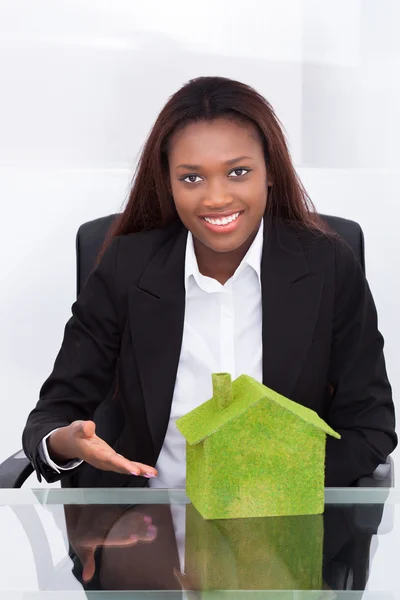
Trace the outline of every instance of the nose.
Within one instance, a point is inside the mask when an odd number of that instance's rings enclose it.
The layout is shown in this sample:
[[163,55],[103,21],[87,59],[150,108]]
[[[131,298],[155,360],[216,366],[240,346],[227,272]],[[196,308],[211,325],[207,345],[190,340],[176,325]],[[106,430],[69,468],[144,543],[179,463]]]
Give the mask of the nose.
[[209,182],[203,204],[206,208],[213,209],[218,209],[220,210],[232,204],[233,198],[230,192],[224,183],[219,181]]

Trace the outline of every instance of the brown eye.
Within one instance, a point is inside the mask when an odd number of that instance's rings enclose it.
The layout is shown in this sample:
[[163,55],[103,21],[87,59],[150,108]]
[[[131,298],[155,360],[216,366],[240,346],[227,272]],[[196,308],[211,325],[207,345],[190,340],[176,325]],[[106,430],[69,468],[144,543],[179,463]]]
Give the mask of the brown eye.
[[249,172],[249,169],[239,168],[237,168],[230,172],[230,176],[233,177],[241,177],[245,175]]
[[200,182],[198,180],[202,181],[201,180],[201,178],[197,175],[196,175],[192,174],[194,175],[189,175],[182,178],[180,179],[188,183],[196,183]]

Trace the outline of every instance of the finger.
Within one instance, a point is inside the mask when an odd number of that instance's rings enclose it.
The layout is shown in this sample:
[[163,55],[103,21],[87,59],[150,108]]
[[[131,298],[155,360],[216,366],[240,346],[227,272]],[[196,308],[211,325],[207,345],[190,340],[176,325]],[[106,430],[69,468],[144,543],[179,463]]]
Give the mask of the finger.
[[82,421],[82,432],[85,437],[91,437],[95,434],[96,426],[94,422],[90,420],[86,421]]
[[156,477],[158,473],[156,469],[148,465],[131,461],[130,461],[121,455],[116,453],[112,453],[114,454],[110,457],[110,461],[114,468],[118,472],[125,473],[129,473],[133,475],[137,476],[141,475],[147,478],[151,478]]
[[155,477],[158,475],[158,471],[154,468],[148,465],[142,463],[134,462],[130,461],[133,468],[132,473],[133,471],[140,475],[144,476],[148,478]]

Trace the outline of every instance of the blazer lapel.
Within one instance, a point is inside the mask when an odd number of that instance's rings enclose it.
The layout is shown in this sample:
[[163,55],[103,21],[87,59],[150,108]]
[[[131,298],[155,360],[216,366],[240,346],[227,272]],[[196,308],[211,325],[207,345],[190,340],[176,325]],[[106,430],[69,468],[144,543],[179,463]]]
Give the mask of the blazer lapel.
[[130,288],[130,327],[144,400],[148,423],[154,446],[155,460],[157,459],[162,446],[168,425],[175,382],[182,344],[185,304],[184,268],[187,231],[182,227],[159,250],[147,267],[138,285]]
[[294,227],[279,221],[265,226],[263,254],[261,272],[263,315],[263,384],[290,398],[300,373],[312,340],[319,309],[323,282],[321,274],[311,273],[301,243]]

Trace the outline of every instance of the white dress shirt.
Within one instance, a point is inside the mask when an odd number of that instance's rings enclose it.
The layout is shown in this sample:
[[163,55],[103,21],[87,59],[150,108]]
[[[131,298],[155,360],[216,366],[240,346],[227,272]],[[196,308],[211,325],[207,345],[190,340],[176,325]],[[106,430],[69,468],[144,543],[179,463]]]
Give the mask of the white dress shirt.
[[[149,480],[149,486],[160,488],[185,488],[186,478],[186,441],[176,426],[176,420],[212,397],[212,372],[229,372],[233,379],[244,373],[262,382],[262,314],[260,269],[263,243],[263,223],[243,260],[232,277],[223,285],[216,280],[202,275],[199,271],[195,253],[192,234],[188,233],[186,249],[184,275],[186,298],[183,339],[168,427],[163,446],[156,465],[158,476]],[[81,461],[75,461],[61,467],[49,458],[45,436],[41,447],[47,463],[58,472],[75,467]],[[175,509],[174,517],[178,546],[181,550],[184,537],[184,521]],[[181,554],[181,566],[184,561]]]
[[185,488],[186,478],[186,446],[185,439],[176,427],[176,420],[200,405],[212,397],[212,373],[219,372],[231,373],[232,379],[246,373],[262,383],[262,317],[260,267],[263,241],[263,230],[260,226],[257,236],[245,257],[233,276],[223,286],[216,280],[202,275],[199,271],[195,254],[192,234],[188,233],[185,262],[185,280],[186,300],[183,339],[168,427],[163,446],[156,465],[158,476],[148,481],[151,487],[174,488]]

